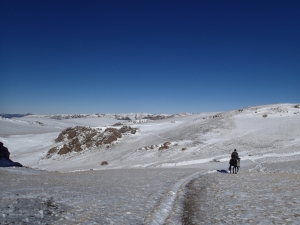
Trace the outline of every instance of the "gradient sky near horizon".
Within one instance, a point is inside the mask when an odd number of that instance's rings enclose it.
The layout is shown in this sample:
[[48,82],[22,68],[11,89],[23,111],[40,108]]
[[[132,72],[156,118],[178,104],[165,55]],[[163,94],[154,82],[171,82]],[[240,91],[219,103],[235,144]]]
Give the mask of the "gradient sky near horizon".
[[66,113],[124,113],[137,112],[162,113],[225,111],[248,106],[279,103],[300,103],[300,1],[296,0],[281,1],[275,0],[205,0],[186,1],[168,0],[0,0],[0,68],[1,80],[0,113],[11,113],[57,114]]

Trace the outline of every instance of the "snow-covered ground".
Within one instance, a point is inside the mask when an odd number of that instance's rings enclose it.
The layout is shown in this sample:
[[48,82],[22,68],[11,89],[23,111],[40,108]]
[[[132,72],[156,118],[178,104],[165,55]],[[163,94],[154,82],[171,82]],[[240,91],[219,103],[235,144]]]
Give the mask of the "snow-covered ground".
[[[130,126],[139,130],[136,134],[125,135],[108,148],[93,148],[67,154],[46,157],[48,150],[57,145],[54,141],[62,130],[68,127],[85,126],[96,128],[107,128],[125,120],[117,120],[115,116],[75,118],[57,120],[44,116],[29,116],[18,118],[0,119],[0,139],[11,153],[11,159],[31,168],[0,168],[0,187],[1,191],[0,224],[76,224],[222,224],[226,223],[237,224],[300,224],[299,195],[296,188],[299,184],[300,138],[300,109],[298,104],[277,104],[245,108],[227,112],[188,114],[183,114],[163,119],[142,119],[135,116],[145,114],[130,114],[130,118],[138,118],[136,123],[130,122]],[[241,158],[241,170],[238,175],[231,175],[215,171],[228,169],[228,163],[232,150],[236,148]],[[100,165],[105,160],[109,165]],[[169,148],[162,148],[166,142]],[[288,191],[284,196],[282,189]],[[275,205],[271,208],[264,204]],[[279,194],[278,200],[272,200]]]

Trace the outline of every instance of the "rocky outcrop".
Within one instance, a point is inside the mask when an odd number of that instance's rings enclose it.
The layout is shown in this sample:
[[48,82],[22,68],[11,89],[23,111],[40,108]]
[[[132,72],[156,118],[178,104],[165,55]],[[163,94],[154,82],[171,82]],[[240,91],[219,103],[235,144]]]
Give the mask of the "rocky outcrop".
[[169,142],[165,142],[161,147],[160,146],[158,150],[160,150],[169,149],[169,145],[171,145],[171,143]]
[[106,161],[102,161],[101,164],[103,166],[108,165],[108,162]]
[[135,134],[137,130],[137,128],[132,128],[129,126],[124,126],[118,130],[122,133],[128,133]]
[[22,164],[21,164],[17,162],[13,162],[12,160],[4,158],[0,158],[0,167],[22,167]]
[[120,129],[112,128],[106,128],[102,133],[101,129],[79,126],[75,127],[71,127],[63,130],[55,140],[58,145],[50,149],[47,154],[47,158],[49,158],[56,154],[60,155],[64,155],[73,152],[80,152],[86,149],[100,148],[104,146],[108,148],[115,142],[124,135],[129,134],[135,134],[138,128],[133,128],[129,126],[124,126]]
[[158,115],[156,114],[152,115],[149,115],[142,118],[144,119],[155,120],[159,120],[169,118],[173,118],[173,117],[169,115],[159,114]]
[[178,145],[178,143],[174,142],[170,143],[172,142],[164,142],[164,143],[153,145],[148,146],[141,148],[138,149],[138,151],[144,150],[148,151],[146,150],[153,150],[157,151],[156,150],[160,151],[170,149],[172,147],[177,147]]

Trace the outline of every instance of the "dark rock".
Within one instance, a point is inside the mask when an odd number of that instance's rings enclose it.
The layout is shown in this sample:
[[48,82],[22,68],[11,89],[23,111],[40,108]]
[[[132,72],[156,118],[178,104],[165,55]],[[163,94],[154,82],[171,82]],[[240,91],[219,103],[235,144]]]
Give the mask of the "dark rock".
[[165,142],[161,147],[160,146],[158,150],[160,150],[169,149],[169,145],[172,143],[169,142]]
[[66,154],[72,151],[71,150],[71,149],[68,148],[66,144],[64,144],[64,145],[58,152],[59,155]]
[[108,165],[108,162],[106,161],[102,161],[101,164],[102,166],[107,165]]
[[23,165],[17,162],[13,162],[12,160],[4,158],[0,158],[0,167],[23,167]]
[[123,127],[119,129],[120,133],[128,133],[135,134],[138,129],[139,128],[132,128],[129,126],[123,126]]

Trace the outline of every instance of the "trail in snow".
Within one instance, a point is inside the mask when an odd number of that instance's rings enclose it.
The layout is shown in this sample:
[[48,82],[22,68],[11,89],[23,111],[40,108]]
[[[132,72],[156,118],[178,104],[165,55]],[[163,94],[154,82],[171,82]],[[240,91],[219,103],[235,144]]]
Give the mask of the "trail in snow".
[[150,218],[145,221],[147,225],[159,225],[164,224],[166,220],[170,215],[173,209],[173,207],[174,203],[178,196],[178,193],[177,195],[179,189],[184,186],[193,179],[197,178],[200,174],[205,174],[205,172],[201,171],[199,171],[185,177],[175,183],[170,189],[162,198],[162,199],[152,212],[150,216]]
[[[162,163],[162,166],[165,167],[183,166],[192,165],[202,164],[206,163],[211,162],[215,159],[216,159],[220,162],[229,162],[230,158],[228,155],[218,155],[213,157],[196,160],[187,161],[175,163]],[[247,156],[249,155],[242,156],[241,163],[244,161],[249,160],[254,162],[255,164],[257,160],[271,158],[279,158],[293,156],[299,156],[300,154],[300,150],[299,152],[297,151],[298,152],[286,153],[273,153],[265,154],[258,156]]]
[[[0,221],[2,220],[4,224],[16,225],[25,222],[32,224],[73,224],[87,225],[94,224],[144,224],[144,219],[148,218],[153,221],[163,221],[172,209],[172,205],[176,195],[171,198],[168,195],[176,193],[178,189],[184,182],[188,180],[187,176],[196,172],[198,170],[192,169],[133,169],[77,172],[69,173],[59,173],[38,171],[25,168],[0,168],[0,189],[3,190],[0,194]],[[164,210],[164,206],[169,210],[161,214],[161,210]],[[152,218],[151,211],[157,206]],[[163,198],[162,205],[157,205],[161,200]],[[48,216],[47,212],[54,216]]]
[[[5,191],[0,193],[0,218],[8,224],[20,224],[25,222],[32,224],[77,224],[143,224],[146,220],[147,224],[180,224],[181,210],[174,212],[174,203],[177,208],[178,195],[187,183],[208,171],[219,169],[226,169],[232,149],[237,148],[242,160],[241,164],[246,175],[235,184],[242,182],[244,186],[239,186],[241,192],[239,197],[246,200],[249,208],[245,210],[233,203],[238,200],[231,192],[227,183],[231,177],[223,174],[213,173],[212,178],[213,184],[226,185],[226,192],[216,185],[212,191],[201,185],[202,178],[196,182],[195,188],[203,187],[206,192],[230,203],[230,207],[223,206],[226,211],[218,211],[220,203],[218,199],[209,206],[201,208],[203,213],[208,214],[206,224],[210,224],[211,218],[216,218],[216,224],[222,224],[223,216],[228,222],[237,219],[245,223],[259,224],[250,221],[252,217],[265,218],[263,201],[256,200],[261,212],[253,212],[251,201],[258,196],[273,199],[278,192],[281,196],[276,201],[269,204],[267,213],[274,217],[280,214],[280,210],[271,209],[275,204],[286,209],[279,223],[298,223],[300,214],[294,204],[300,202],[293,196],[298,196],[297,188],[299,177],[300,145],[300,109],[293,104],[278,104],[251,108],[219,114],[219,116],[203,118],[201,114],[190,117],[176,118],[176,124],[168,120],[153,123],[133,125],[141,130],[136,136],[121,139],[120,143],[108,149],[87,150],[73,155],[58,156],[54,159],[41,159],[54,144],[54,139],[62,128],[79,125],[97,127],[111,126],[118,121],[114,119],[104,119],[98,118],[55,121],[47,118],[39,119],[45,126],[29,123],[0,121],[0,131],[1,139],[11,152],[12,159],[25,165],[42,169],[63,171],[67,173],[31,173],[24,168],[20,169],[4,170],[0,169],[0,189]],[[174,144],[168,150],[148,149],[137,152],[137,149],[157,144],[173,138]],[[293,186],[289,189],[288,198],[284,199],[284,186],[279,185],[282,177],[286,185],[292,179]],[[270,179],[267,173],[283,173]],[[158,169],[136,169],[136,167],[161,167]],[[274,107],[283,109],[285,114],[274,111]],[[101,167],[102,160],[107,160],[109,164]],[[235,206],[237,214],[231,213],[230,208]],[[278,182],[275,191],[272,186],[274,181]],[[46,216],[48,210],[54,217]],[[295,216],[286,211],[296,212]],[[258,191],[259,189],[263,190],[263,196]],[[83,172],[68,173],[75,170]],[[263,183],[265,178],[270,183]],[[239,215],[250,220],[243,220]],[[170,213],[178,215],[173,218]],[[252,183],[248,181],[245,177],[250,178]],[[256,175],[260,179],[256,183]],[[92,169],[101,171],[87,171]],[[249,170],[253,175],[248,175]],[[25,121],[30,119],[21,118]]]

